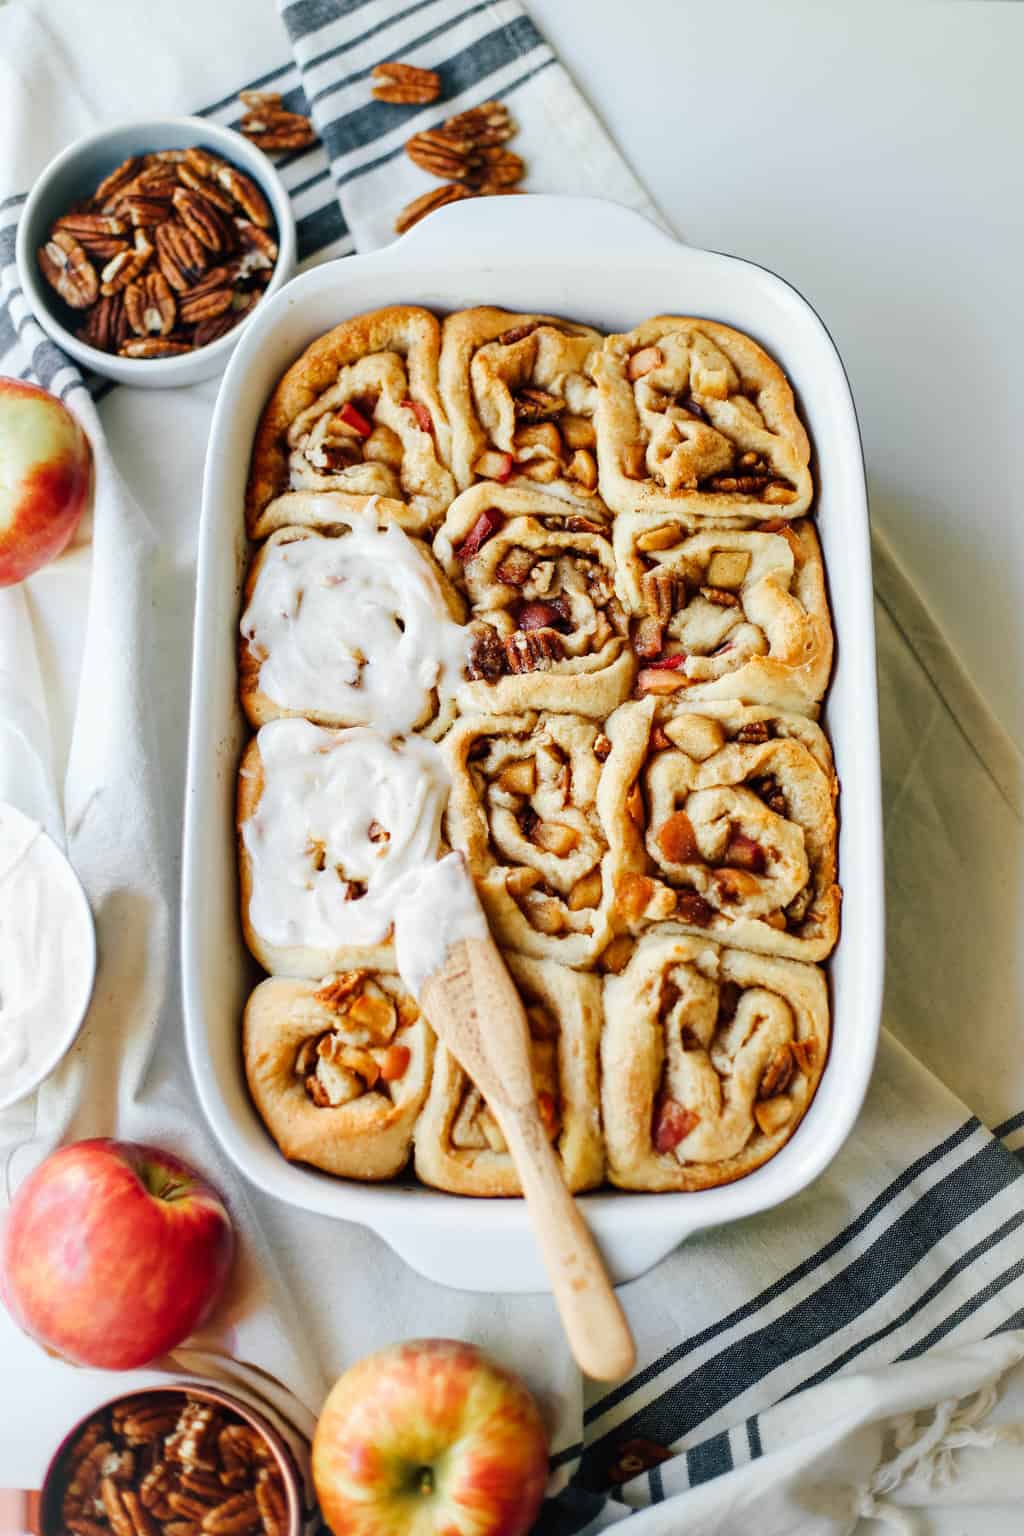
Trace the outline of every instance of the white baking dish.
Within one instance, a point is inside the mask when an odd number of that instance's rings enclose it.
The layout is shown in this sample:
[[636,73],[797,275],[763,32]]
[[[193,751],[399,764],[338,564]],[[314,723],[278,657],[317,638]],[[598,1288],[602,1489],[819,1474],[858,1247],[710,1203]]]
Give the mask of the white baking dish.
[[866,1091],[877,1044],[883,972],[883,873],[871,567],[864,470],[855,412],[843,366],[825,327],[802,297],[774,274],[742,260],[682,246],[630,211],[595,200],[535,197],[468,201],[443,209],[387,250],[322,266],[297,279],[260,309],[236,350],[219,391],[207,459],[200,535],[184,852],[183,971],[186,1033],[192,1069],[203,1109],[228,1153],[251,1180],[282,1201],[372,1227],[415,1268],[435,1281],[467,1289],[518,1291],[547,1289],[521,1201],[473,1201],[410,1185],[360,1186],[284,1161],[249,1101],[241,1063],[240,1022],[245,999],[258,974],[243,945],[238,914],[233,802],[236,768],[246,731],[236,699],[236,635],[246,550],[242,497],[253,435],[261,409],[278,375],[310,341],[348,316],[397,302],[422,304],[440,312],[480,303],[566,315],[607,331],[625,330],[657,312],[710,316],[749,332],[780,360],[793,382],[815,448],[818,520],[829,576],[838,655],[824,720],[832,739],[841,783],[840,873],[845,892],[841,943],[829,966],[833,999],[832,1054],[811,1110],[789,1144],[770,1163],[733,1185],[700,1193],[647,1195],[607,1191],[582,1197],[585,1210],[617,1282],[639,1275],[691,1233],[774,1207],[810,1183],[834,1157],[853,1125]]

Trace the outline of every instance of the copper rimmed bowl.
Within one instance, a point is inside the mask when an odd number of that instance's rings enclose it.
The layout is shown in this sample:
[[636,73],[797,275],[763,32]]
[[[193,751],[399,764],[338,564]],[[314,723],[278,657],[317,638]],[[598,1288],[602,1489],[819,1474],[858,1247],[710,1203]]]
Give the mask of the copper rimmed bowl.
[[[50,1461],[38,1499],[37,1518],[31,1519],[33,1501],[31,1497],[25,1528],[44,1536],[59,1536],[65,1527],[62,1517],[62,1503],[69,1481],[70,1467],[76,1444],[91,1421],[118,1406],[149,1402],[154,1398],[178,1399],[183,1406],[187,1399],[220,1407],[236,1417],[259,1437],[269,1454],[269,1464],[279,1473],[284,1491],[287,1510],[283,1536],[301,1536],[304,1517],[303,1482],[293,1455],[282,1436],[264,1416],[237,1397],[215,1386],[198,1381],[187,1380],[147,1387],[111,1398],[96,1406],[80,1419],[64,1437]],[[225,1499],[235,1491],[225,1486]]]

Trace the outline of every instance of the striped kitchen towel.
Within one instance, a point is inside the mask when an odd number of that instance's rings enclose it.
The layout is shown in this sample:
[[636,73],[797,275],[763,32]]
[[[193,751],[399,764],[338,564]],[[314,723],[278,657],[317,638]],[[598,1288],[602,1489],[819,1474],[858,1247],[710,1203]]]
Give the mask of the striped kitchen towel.
[[[1020,763],[880,539],[875,548],[890,914],[889,997],[877,1072],[857,1130],[832,1167],[812,1188],[776,1212],[694,1239],[622,1293],[639,1343],[640,1367],[622,1385],[578,1390],[551,1314],[537,1298],[472,1298],[432,1288],[367,1237],[238,1192],[239,1211],[252,1212],[272,1238],[257,1247],[280,1342],[273,1368],[310,1402],[317,1377],[402,1333],[462,1333],[517,1361],[542,1396],[553,1431],[554,1481],[537,1530],[548,1536],[599,1530],[632,1515],[638,1530],[674,1534],[689,1526],[691,1502],[719,1490],[723,1509],[763,1466],[769,1482],[787,1451],[810,1444],[808,1418],[843,1432],[858,1418],[849,1401],[869,1394],[879,1423],[929,1402],[930,1381],[905,1373],[951,1346],[967,1352],[935,1368],[945,1407],[928,1445],[949,1448],[949,1433],[983,1436],[989,1395],[959,1409],[958,1394],[985,1394],[1016,1356],[1003,1336],[1024,1326],[1024,1074],[1015,1071],[1014,1010],[993,990],[1013,968],[999,962],[1020,827]],[[494,96],[510,102],[531,190],[600,193],[654,216],[651,203],[521,7],[507,0],[465,6],[450,0],[298,0],[281,8],[295,54],[236,79],[226,51],[223,84],[205,98],[161,100],[160,110],[191,110],[237,127],[240,87],[281,91],[287,107],[311,112],[323,142],[279,161],[298,219],[300,258],[307,264],[388,241],[397,210],[432,184],[401,152],[408,134]],[[38,378],[82,407],[77,374],[30,319],[13,270],[13,229],[28,180],[6,181],[0,232],[0,370]],[[117,1063],[130,1100],[122,1130],[163,1136],[198,1115],[177,1038],[175,979],[167,976],[155,1075],[144,1081],[138,1050]],[[171,601],[124,613],[110,564],[96,627],[137,625],[147,644],[124,648],[128,660],[182,653]],[[397,58],[438,70],[444,98],[429,108],[387,106],[369,99],[368,76],[375,63]],[[881,1431],[857,1462],[836,1468],[861,1490],[846,1512],[868,1511],[890,1473]],[[232,1345],[269,1367],[268,1330],[250,1315]],[[177,906],[172,836],[152,872],[166,911]],[[772,1529],[826,1536],[854,1527],[804,1509],[804,1524],[780,1520]],[[162,794],[148,748],[138,759],[142,797]],[[182,63],[194,48],[185,18],[202,0],[181,0]],[[304,1254],[283,1291],[271,1277],[293,1252]],[[285,1362],[299,1321],[303,1379]],[[161,431],[173,438],[179,414],[170,396]],[[107,535],[93,549],[94,572],[112,557]],[[215,1153],[189,1130],[217,1178]],[[103,1060],[108,1070],[121,1045],[111,1034]],[[39,1109],[34,1132],[44,1129],[54,1096]],[[339,1304],[318,1305],[329,1277]],[[722,1516],[699,1529],[731,1532]],[[103,412],[87,421],[98,440]]]

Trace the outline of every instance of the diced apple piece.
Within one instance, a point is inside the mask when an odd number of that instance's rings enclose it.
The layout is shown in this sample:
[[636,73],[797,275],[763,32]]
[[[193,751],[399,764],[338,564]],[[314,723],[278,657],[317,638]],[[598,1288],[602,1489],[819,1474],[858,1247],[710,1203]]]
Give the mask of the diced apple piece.
[[626,373],[629,380],[634,382],[652,372],[663,365],[665,360],[663,352],[656,346],[648,346],[632,354],[627,364]]
[[642,443],[627,444],[622,451],[622,466],[624,475],[628,478],[637,480],[647,478],[646,459],[646,446]]
[[645,553],[663,550],[680,541],[685,535],[684,530],[678,525],[669,523],[660,525],[646,531],[638,536],[636,540],[636,548],[640,551]]
[[512,793],[527,795],[532,794],[536,787],[537,780],[536,765],[534,759],[522,759],[505,767],[499,775],[497,781],[498,786]]
[[514,463],[513,454],[489,449],[482,452],[472,466],[474,473],[482,478],[495,480],[500,483],[507,482],[512,472]]
[[572,887],[567,900],[568,909],[574,912],[596,907],[600,905],[603,893],[603,883],[600,869],[595,869],[583,877]]
[[564,856],[575,849],[579,843],[579,833],[575,828],[558,822],[540,821],[532,834],[531,840],[541,849],[560,857]]
[[484,510],[476,520],[465,538],[455,551],[457,558],[464,563],[475,556],[490,537],[501,528],[505,520],[503,513],[499,509],[491,507]]
[[373,427],[370,421],[350,402],[346,402],[337,413],[338,419],[346,426],[350,428],[360,437],[367,438],[372,434]]
[[714,553],[707,567],[706,582],[709,587],[732,591],[741,588],[750,565],[750,554],[745,551],[722,550]]
[[562,437],[569,448],[574,451],[580,449],[592,449],[596,444],[596,432],[592,421],[585,417],[563,414],[559,421],[559,427]]
[[666,859],[673,863],[683,864],[701,860],[701,855],[691,820],[685,811],[679,810],[670,815],[656,834],[656,840],[659,848]]
[[762,873],[766,866],[766,850],[755,840],[740,832],[733,832],[726,850],[726,858],[731,865],[755,873]]
[[659,1152],[671,1152],[689,1135],[699,1122],[700,1116],[669,1096],[662,1096],[656,1106],[652,1133],[655,1150]]
[[664,732],[678,748],[697,761],[704,761],[725,746],[725,734],[720,722],[710,717],[686,713],[664,723]]
[[400,403],[401,407],[411,411],[420,429],[427,433],[433,433],[433,421],[429,409],[422,402],[411,399],[403,399]]
[[381,1062],[380,1073],[382,1079],[386,1082],[392,1082],[400,1080],[408,1068],[411,1058],[411,1052],[408,1047],[399,1044],[388,1047]]

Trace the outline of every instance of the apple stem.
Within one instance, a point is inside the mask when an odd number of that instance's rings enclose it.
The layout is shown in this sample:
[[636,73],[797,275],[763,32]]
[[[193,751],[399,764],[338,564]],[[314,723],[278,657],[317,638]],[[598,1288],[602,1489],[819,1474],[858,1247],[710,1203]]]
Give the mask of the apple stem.
[[435,1479],[433,1469],[429,1467],[425,1467],[420,1470],[419,1487],[420,1493],[425,1495],[433,1493],[435,1488]]

